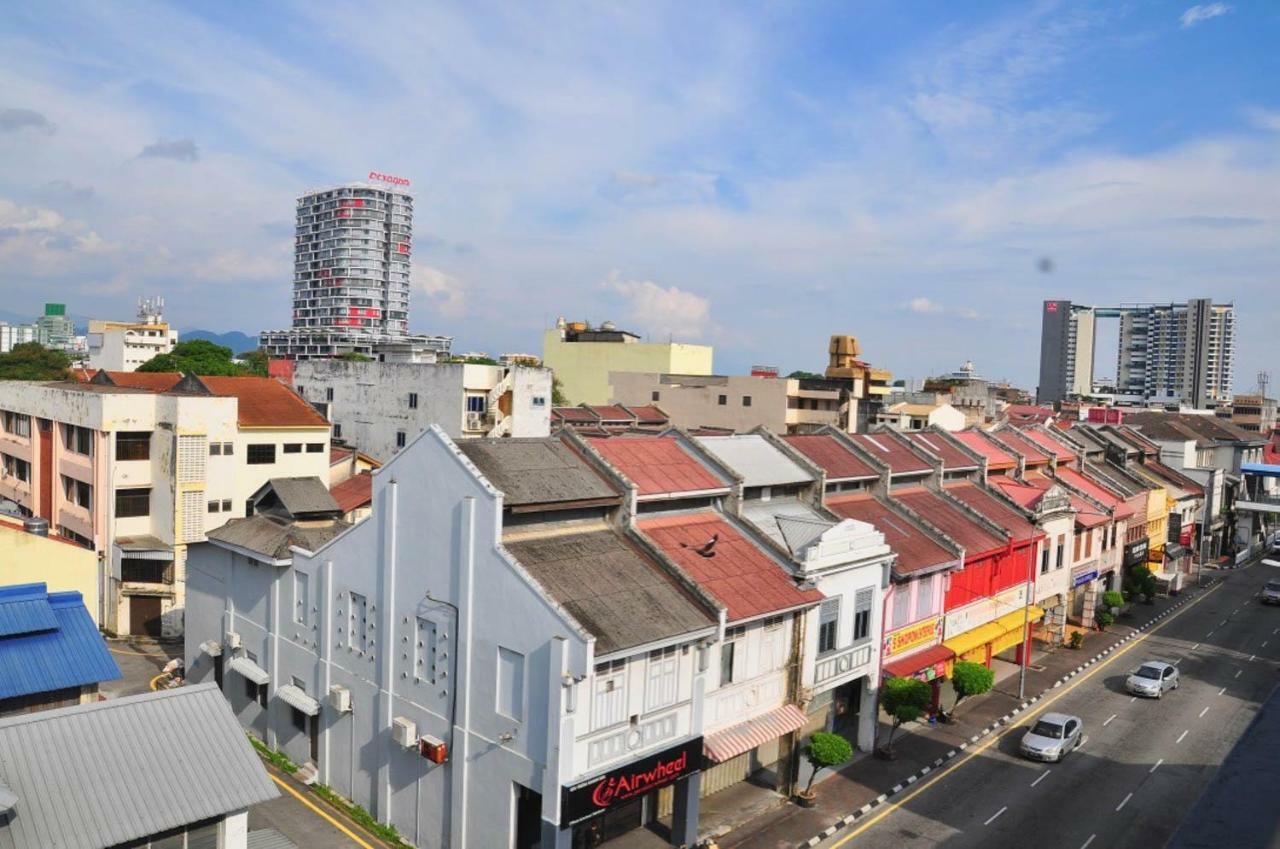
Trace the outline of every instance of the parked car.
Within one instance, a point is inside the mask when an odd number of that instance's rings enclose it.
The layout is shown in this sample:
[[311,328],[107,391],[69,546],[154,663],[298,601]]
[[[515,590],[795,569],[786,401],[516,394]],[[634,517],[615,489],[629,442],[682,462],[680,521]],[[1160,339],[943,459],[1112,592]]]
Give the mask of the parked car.
[[1061,761],[1067,754],[1080,746],[1083,741],[1083,722],[1079,717],[1058,713],[1046,713],[1024,734],[1020,746],[1021,753],[1027,758],[1038,761],[1053,762]]
[[1179,670],[1171,664],[1161,661],[1146,661],[1126,678],[1125,686],[1129,693],[1141,696],[1161,698],[1166,691],[1177,689],[1180,685]]
[[1273,579],[1267,581],[1260,594],[1260,601],[1264,604],[1280,604],[1280,579]]

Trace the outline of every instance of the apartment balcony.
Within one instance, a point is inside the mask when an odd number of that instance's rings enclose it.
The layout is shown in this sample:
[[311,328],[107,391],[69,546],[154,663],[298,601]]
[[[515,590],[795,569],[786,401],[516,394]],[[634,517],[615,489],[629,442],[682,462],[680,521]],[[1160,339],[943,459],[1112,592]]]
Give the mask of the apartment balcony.
[[0,452],[31,462],[32,458],[32,441],[30,437],[17,436],[4,431],[0,430]]
[[92,540],[95,536],[92,514],[90,509],[70,502],[62,501],[58,508],[56,521],[58,525],[64,526],[77,534]]
[[0,474],[0,498],[8,499],[26,508],[34,511],[35,507],[32,497],[30,482],[24,482],[12,475]]

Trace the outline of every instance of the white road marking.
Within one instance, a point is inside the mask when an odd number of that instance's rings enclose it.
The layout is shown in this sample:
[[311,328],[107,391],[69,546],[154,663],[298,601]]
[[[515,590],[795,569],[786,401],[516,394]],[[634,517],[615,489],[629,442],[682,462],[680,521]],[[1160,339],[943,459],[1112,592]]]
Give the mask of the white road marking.
[[1220,690],[1218,694],[1220,696],[1224,694],[1226,689],[1226,687],[1225,686],[1220,689]]
[[1237,678],[1241,676],[1242,670],[1237,670],[1234,676],[1232,677]]
[[1273,635],[1276,635],[1279,631],[1280,633],[1280,628],[1276,628],[1278,629],[1273,629]]
[[1199,718],[1203,718],[1206,713],[1208,712],[1209,708],[1207,705],[1199,714]]
[[1251,662],[1255,660],[1256,656],[1257,655],[1251,655],[1249,659],[1249,662]]
[[1149,771],[1149,773],[1154,773],[1159,766],[1164,762],[1162,758],[1155,763]]
[[1225,619],[1220,622],[1220,627],[1223,626],[1225,626],[1227,624],[1227,620]]
[[1189,733],[1189,729],[1184,731],[1181,735],[1177,738],[1176,743],[1181,743],[1188,734]]
[[1176,666],[1180,663],[1183,658],[1178,658],[1178,659],[1174,661],[1172,665]]
[[1096,837],[1096,832],[1095,834],[1091,834],[1089,838],[1083,843],[1080,849],[1087,849]]
[[1116,812],[1119,812],[1127,803],[1132,797],[1133,793],[1131,792],[1125,796],[1125,797],[1116,808]]
[[1041,781],[1052,771],[1050,769],[1046,769],[1045,771],[1041,773],[1039,777],[1029,785],[1032,787],[1036,786]]
[[1206,640],[1209,636],[1210,638],[1214,632],[1214,630],[1211,630],[1206,636]]
[[984,826],[989,825],[1002,814],[1007,810],[1007,806],[1002,808],[986,821],[984,822]]
[[1265,648],[1268,644],[1269,641],[1263,641],[1261,645],[1261,648]]
[[1198,649],[1201,644],[1197,643],[1193,645],[1191,650],[1193,651],[1197,649]]
[[1131,703],[1135,702],[1137,700],[1137,696],[1133,696],[1131,699]]
[[1103,728],[1116,718],[1117,718],[1118,714],[1113,714],[1103,723]]

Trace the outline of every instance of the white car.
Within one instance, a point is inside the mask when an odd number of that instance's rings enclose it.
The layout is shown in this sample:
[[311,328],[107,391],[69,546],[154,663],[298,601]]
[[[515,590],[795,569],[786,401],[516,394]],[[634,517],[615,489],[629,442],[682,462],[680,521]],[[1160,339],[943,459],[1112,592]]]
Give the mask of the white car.
[[1020,744],[1020,751],[1026,757],[1033,760],[1049,762],[1061,761],[1068,753],[1078,748],[1083,742],[1083,722],[1079,717],[1058,713],[1046,713],[1040,717],[1024,735]]
[[1126,690],[1134,695],[1161,698],[1166,691],[1179,689],[1180,683],[1179,670],[1171,664],[1161,661],[1146,661],[1129,675],[1125,683]]

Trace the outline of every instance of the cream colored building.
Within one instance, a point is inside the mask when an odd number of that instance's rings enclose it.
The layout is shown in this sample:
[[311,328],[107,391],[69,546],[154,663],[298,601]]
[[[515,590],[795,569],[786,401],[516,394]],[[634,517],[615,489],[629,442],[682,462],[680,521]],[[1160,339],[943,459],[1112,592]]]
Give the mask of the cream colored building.
[[890,405],[876,416],[876,425],[887,425],[901,431],[914,431],[925,430],[934,425],[948,431],[961,431],[967,426],[965,414],[948,403],[924,404],[905,402],[899,402]]
[[561,318],[557,327],[545,332],[543,346],[543,366],[552,369],[559,381],[569,404],[608,404],[616,395],[609,375],[616,373],[659,373],[690,375],[711,375],[713,368],[713,348],[709,346],[670,342],[662,343],[642,342],[636,334],[617,330],[609,322],[594,330],[584,323],[567,323]]
[[123,371],[132,372],[153,357],[170,352],[178,341],[178,332],[164,321],[160,312],[163,306],[162,299],[140,299],[137,319],[131,322],[95,320],[89,322],[87,339],[88,367],[93,370]]
[[70,540],[54,535],[39,535],[24,529],[23,521],[0,515],[0,586],[35,583],[46,583],[49,592],[75,591],[82,595],[85,607],[96,625],[99,621],[99,588],[97,558],[94,552]]
[[683,428],[714,427],[744,433],[761,426],[780,434],[809,432],[829,425],[853,433],[857,420],[857,400],[841,390],[835,381],[750,376],[700,375],[614,372],[611,376],[614,394],[613,402],[630,406],[656,405],[667,415],[672,426]]
[[269,478],[313,475],[326,480],[329,470],[329,424],[308,403],[271,378],[190,377],[136,372],[99,372],[90,383],[0,382],[0,497],[15,502],[24,514],[47,518],[53,531],[97,553],[101,627],[113,632],[173,637],[182,634],[186,545],[204,540],[205,532],[244,512],[247,498]]

